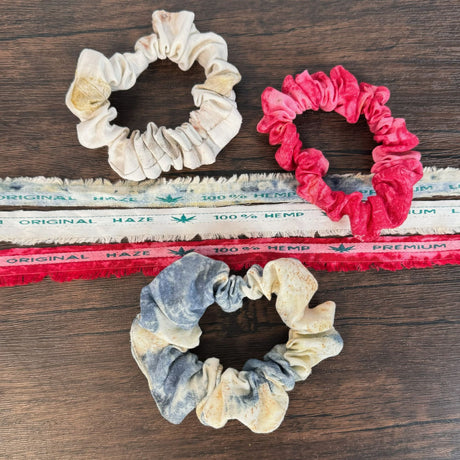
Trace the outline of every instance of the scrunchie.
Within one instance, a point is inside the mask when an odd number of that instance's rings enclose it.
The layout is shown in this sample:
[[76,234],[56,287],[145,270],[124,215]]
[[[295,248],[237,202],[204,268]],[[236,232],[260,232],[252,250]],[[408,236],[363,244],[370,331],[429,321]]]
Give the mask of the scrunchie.
[[[306,379],[314,366],[324,359],[339,354],[343,345],[341,337],[333,327],[335,304],[329,301],[309,310],[308,304],[318,287],[317,282],[307,269],[296,259],[280,259],[267,263],[264,269],[257,265],[251,267],[244,278],[229,274],[229,268],[226,264],[195,253],[189,253],[163,270],[151,283],[142,290],[140,304],[141,311],[132,324],[131,333],[131,347],[134,358],[149,382],[150,391],[163,417],[173,423],[179,423],[195,408],[199,420],[205,425],[220,429],[231,419],[237,419],[255,432],[265,433],[275,430],[281,423],[288,406],[288,391],[293,389],[295,382]],[[277,295],[276,308],[285,324],[290,328],[288,342],[284,345],[276,345],[262,360],[248,359],[241,372],[229,367],[223,373],[218,358],[209,358],[203,363],[187,349],[197,347],[201,333],[198,322],[208,307],[215,302],[227,313],[241,308],[243,298],[257,299],[265,295],[269,300],[273,292]]]
[[[310,75],[306,70],[294,78],[289,74],[283,81],[281,92],[271,87],[266,88],[261,96],[264,115],[257,127],[258,132],[269,133],[270,145],[282,144],[276,153],[276,159],[280,166],[287,170],[296,170],[296,177],[299,182],[297,192],[299,196],[321,208],[333,221],[338,221],[345,215],[349,215],[352,233],[358,238],[365,239],[377,237],[382,229],[399,227],[407,217],[412,199],[414,185],[423,175],[419,152],[411,151],[418,143],[418,138],[407,130],[404,119],[392,117],[390,109],[386,106],[390,93],[386,87],[357,82],[356,78],[341,66],[336,66],[331,70],[329,78],[323,71]],[[372,155],[375,163],[371,170],[374,174],[372,181],[376,194],[362,202],[363,195],[358,191],[348,195],[340,191],[332,191],[322,178],[330,165],[320,150],[312,148],[303,149],[294,121],[298,114],[310,109],[315,110],[334,111],[344,116],[349,123],[355,123],[363,113],[376,142],[382,143],[373,149]]]
[[[237,109],[233,87],[241,78],[237,69],[227,62],[227,45],[222,37],[214,33],[199,33],[194,24],[194,13],[186,11],[171,13],[156,10],[152,16],[153,34],[140,38],[135,45],[135,53],[115,54],[109,59],[99,52],[91,49],[84,49],[79,56],[75,77],[66,95],[66,105],[82,121],[77,126],[79,142],[85,147],[96,148],[107,145],[110,166],[123,178],[138,181],[148,178],[156,178],[164,171],[168,171],[172,165],[175,169],[196,168],[201,165],[213,163],[220,150],[238,133],[241,123],[241,116]],[[117,117],[117,110],[110,106],[108,99],[112,91],[130,89],[135,83],[137,78],[148,66],[158,59],[168,58],[177,64],[181,70],[187,71],[196,60],[205,69],[206,81],[192,88],[194,103],[200,109],[191,112],[189,121],[174,129],[159,127],[152,121],[143,134],[136,130],[128,137],[129,129],[109,123]]]

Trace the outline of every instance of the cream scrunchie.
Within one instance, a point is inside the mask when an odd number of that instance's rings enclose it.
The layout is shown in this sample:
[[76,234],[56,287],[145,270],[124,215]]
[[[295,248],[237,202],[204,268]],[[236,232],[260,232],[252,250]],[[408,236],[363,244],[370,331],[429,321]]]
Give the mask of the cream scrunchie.
[[[131,333],[131,347],[134,358],[149,382],[150,391],[162,415],[171,423],[180,423],[194,408],[202,424],[217,428],[223,427],[229,419],[237,419],[255,432],[264,433],[275,430],[283,420],[289,401],[287,391],[292,390],[296,381],[307,379],[314,366],[324,359],[339,354],[343,345],[340,335],[333,327],[335,303],[328,301],[311,309],[307,306],[318,286],[314,276],[296,259],[280,259],[267,263],[263,270],[258,264],[251,267],[244,278],[229,274],[229,268],[225,263],[191,252],[163,270],[141,293],[141,311],[132,324]],[[188,350],[198,345],[201,332],[198,322],[208,307],[215,302],[227,313],[242,308],[242,298],[258,299],[264,296],[270,299],[272,293],[277,295],[276,308],[285,324],[290,328],[288,342],[284,345],[276,345],[262,360],[251,359],[246,362],[241,372],[229,367],[224,372],[218,358],[210,358],[203,362]]]
[[[84,49],[79,56],[75,77],[66,95],[66,105],[81,121],[77,126],[78,139],[84,147],[97,148],[107,145],[110,165],[122,178],[138,181],[148,178],[155,178],[172,166],[176,169],[186,167],[194,169],[203,164],[212,164],[220,150],[238,133],[242,119],[237,109],[233,87],[242,79],[237,69],[227,61],[227,45],[222,37],[212,32],[200,33],[194,25],[194,13],[186,11],[171,13],[156,10],[152,16],[153,34],[141,38],[135,43],[135,53],[114,54],[110,59],[99,52],[91,49]],[[128,137],[130,129],[109,123],[117,117],[116,109],[110,106],[108,99],[112,91],[129,89],[134,85],[138,76],[154,61],[167,58],[177,64],[181,70],[186,71],[197,61],[205,70],[206,82],[193,86],[192,93],[195,105],[200,109],[191,112],[189,121],[174,129],[159,127],[152,121],[143,134],[136,130]]]

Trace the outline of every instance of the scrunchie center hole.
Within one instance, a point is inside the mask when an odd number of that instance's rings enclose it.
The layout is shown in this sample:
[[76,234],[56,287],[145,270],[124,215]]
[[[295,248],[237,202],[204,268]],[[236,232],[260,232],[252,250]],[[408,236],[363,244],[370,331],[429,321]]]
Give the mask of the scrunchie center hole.
[[314,148],[322,151],[330,164],[328,174],[353,174],[360,173],[369,174],[373,161],[371,152],[377,144],[374,140],[364,117],[362,115],[356,124],[349,124],[344,117],[334,112],[313,111],[309,110],[298,116],[294,121],[296,125],[304,148]]
[[287,343],[289,329],[282,321],[275,308],[276,296],[273,296],[270,302],[265,297],[255,301],[244,299],[242,308],[232,313],[226,313],[216,304],[209,307],[201,319],[199,324],[203,332],[200,341],[200,345],[192,351],[203,361],[208,358],[215,357],[219,359],[224,368],[232,367],[241,370],[245,362],[250,358],[262,359],[264,355],[270,351],[274,345]]
[[189,120],[189,113],[196,109],[191,93],[192,87],[205,81],[204,69],[196,63],[186,72],[180,70],[175,63],[166,59],[153,62],[138,78],[134,86],[128,90],[112,92],[109,103],[117,109],[118,115],[114,122],[120,126],[126,126],[131,130],[137,129],[143,132],[148,122],[153,122],[158,126],[165,126],[169,128],[174,128]]

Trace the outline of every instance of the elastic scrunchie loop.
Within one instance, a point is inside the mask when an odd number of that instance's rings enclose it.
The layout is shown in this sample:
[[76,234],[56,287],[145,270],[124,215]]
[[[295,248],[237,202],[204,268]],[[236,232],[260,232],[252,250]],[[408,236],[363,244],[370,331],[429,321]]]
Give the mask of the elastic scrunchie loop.
[[[213,164],[217,155],[238,132],[241,124],[241,116],[237,109],[233,87],[241,78],[237,69],[227,62],[227,45],[222,37],[214,33],[199,33],[194,24],[194,14],[190,12],[168,13],[164,11],[155,11],[152,16],[153,34],[140,38],[135,45],[135,53],[115,54],[109,59],[97,51],[85,48],[79,56],[75,77],[66,95],[66,105],[81,121],[77,126],[78,137],[81,144],[89,148],[97,148],[107,145],[110,166],[123,178],[138,181],[148,178],[155,178],[172,166],[176,169],[186,167],[194,169],[203,164]],[[166,58],[176,63],[182,71],[187,71],[196,60],[205,70],[206,81],[192,88],[194,103],[200,109],[191,112],[189,121],[174,129],[159,127],[153,122],[148,123],[145,133],[134,130],[128,138],[130,129],[111,124],[117,115],[116,109],[110,106],[108,99],[112,91],[129,89],[134,85],[138,76],[154,61]]]
[[[381,230],[400,226],[407,217],[412,199],[414,185],[423,175],[420,153],[412,150],[418,143],[417,137],[408,131],[404,119],[392,117],[390,109],[385,106],[390,94],[386,87],[378,87],[365,83],[358,83],[355,77],[341,66],[335,66],[330,73],[330,77],[321,72],[310,75],[307,70],[293,78],[290,74],[285,78],[280,91],[270,87],[265,89],[261,97],[264,116],[258,124],[257,130],[262,133],[269,133],[269,141],[271,145],[282,144],[276,153],[276,160],[283,169],[295,171],[299,185],[297,191],[299,196],[323,209],[332,220],[338,221],[345,215],[349,215],[352,233],[362,239],[377,237]],[[374,148],[372,155],[375,163],[371,170],[374,174],[372,182],[376,195],[362,201],[363,196],[359,191],[348,195],[340,191],[332,191],[323,179],[330,165],[320,150],[312,148],[303,149],[294,121],[297,115],[309,110],[319,110],[334,111],[344,116],[349,123],[356,123],[363,113],[376,142],[382,144]]]
[[[288,406],[288,391],[293,389],[295,382],[306,379],[314,366],[324,359],[339,354],[343,345],[341,337],[333,327],[335,304],[329,301],[309,310],[308,304],[318,287],[316,280],[297,259],[279,259],[268,263],[263,270],[258,264],[251,267],[244,278],[230,274],[226,264],[192,252],[167,267],[147,286],[142,290],[140,303],[141,311],[132,324],[131,333],[131,347],[134,358],[148,380],[151,393],[162,415],[172,423],[180,423],[194,408],[202,424],[218,428],[223,427],[229,419],[237,419],[255,432],[269,432],[275,430],[282,421]],[[204,363],[187,350],[198,346],[201,330],[197,323],[208,307],[216,302],[227,313],[241,308],[243,298],[258,299],[265,295],[269,300],[272,294],[277,294],[276,308],[285,324],[290,328],[288,342],[284,345],[276,345],[262,360],[248,359],[241,372],[229,367],[224,372],[217,358],[209,358]]]

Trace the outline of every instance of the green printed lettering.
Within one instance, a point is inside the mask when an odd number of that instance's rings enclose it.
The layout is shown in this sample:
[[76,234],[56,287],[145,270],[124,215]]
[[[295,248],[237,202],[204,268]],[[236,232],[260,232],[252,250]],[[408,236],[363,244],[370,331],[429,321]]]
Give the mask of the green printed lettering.
[[287,251],[306,251],[310,249],[310,247],[308,246],[303,245],[301,246],[287,246]]
[[446,244],[444,243],[442,244],[434,244],[433,247],[434,249],[439,248],[446,248]]
[[124,197],[120,198],[111,196],[105,197],[101,197],[93,196],[93,200],[95,201],[99,200],[100,201],[107,201],[126,202],[134,202],[138,201],[134,198],[132,197]]
[[423,214],[432,214],[430,213],[436,214],[436,209],[411,209],[410,212],[412,214],[420,215]]
[[305,214],[302,212],[292,212],[290,213],[283,213],[283,217],[297,217],[302,216]]
[[146,251],[133,251],[135,252],[131,255],[134,257],[150,255],[150,253],[147,249]]
[[257,197],[264,198],[269,198],[271,194],[267,193],[259,193],[261,194],[254,193],[254,198],[259,198]]
[[152,217],[134,217],[136,218],[131,217],[128,217],[124,218],[113,218],[113,222],[130,223],[138,223],[149,222],[153,222],[154,218]]

